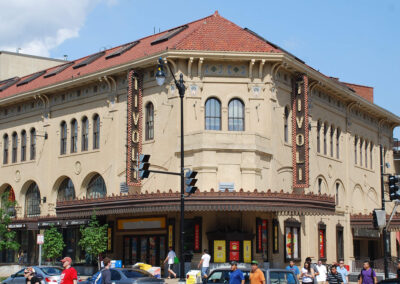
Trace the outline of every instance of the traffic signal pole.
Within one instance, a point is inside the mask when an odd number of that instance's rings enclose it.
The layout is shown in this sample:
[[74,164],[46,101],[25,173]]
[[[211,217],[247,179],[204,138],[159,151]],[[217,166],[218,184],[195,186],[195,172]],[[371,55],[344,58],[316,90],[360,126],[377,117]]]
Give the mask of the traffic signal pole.
[[[389,279],[388,264],[388,245],[387,232],[387,228],[386,225],[383,229],[383,239],[384,259],[384,269],[385,279]],[[386,213],[385,208],[385,194],[384,177],[383,148],[381,144],[380,147],[380,161],[381,181],[381,194],[382,208]]]

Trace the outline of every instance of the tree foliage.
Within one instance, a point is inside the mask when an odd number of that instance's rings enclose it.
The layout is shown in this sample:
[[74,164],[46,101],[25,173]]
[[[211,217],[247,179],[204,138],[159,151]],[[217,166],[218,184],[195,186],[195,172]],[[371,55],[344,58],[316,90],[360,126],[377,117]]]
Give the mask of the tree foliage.
[[10,200],[8,192],[1,194],[0,204],[1,202],[0,211],[0,251],[7,249],[10,249],[15,251],[19,249],[20,246],[18,242],[15,241],[16,236],[16,232],[8,228],[8,226],[11,222],[11,216],[15,209],[16,202]]
[[64,250],[65,245],[62,234],[56,228],[52,226],[50,229],[45,230],[44,235],[44,242],[43,246],[44,254],[45,258],[49,259],[53,262],[57,259],[55,258],[62,256],[63,248]]
[[108,240],[107,235],[107,231],[108,225],[106,224],[101,226],[98,221],[95,214],[93,214],[90,222],[87,227],[81,226],[80,230],[81,234],[81,238],[79,244],[84,250],[94,258],[98,259],[99,254],[105,252],[107,249],[107,242]]

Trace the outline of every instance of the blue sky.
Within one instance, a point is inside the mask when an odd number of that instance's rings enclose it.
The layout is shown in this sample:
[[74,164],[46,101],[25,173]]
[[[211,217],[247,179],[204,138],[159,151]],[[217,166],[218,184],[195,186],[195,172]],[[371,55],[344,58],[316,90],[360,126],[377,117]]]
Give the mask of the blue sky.
[[[164,30],[210,15],[216,10],[224,17],[243,27],[247,27],[299,57],[311,66],[330,76],[338,77],[343,81],[366,85],[374,87],[375,103],[400,116],[399,92],[397,85],[400,75],[400,1],[338,0],[332,1],[312,0],[282,1],[257,0],[239,1],[211,0],[194,1],[172,0],[167,1],[107,0],[70,0],[63,4],[59,1],[49,0],[36,0],[34,9],[41,9],[37,3],[43,2],[44,13],[53,14],[53,23],[46,22],[42,26],[49,26],[49,39],[51,34],[50,27],[58,27],[57,36],[53,41],[46,41],[45,49],[41,44],[40,53],[61,59],[65,53],[70,60],[96,52],[105,47],[107,48],[131,41],[153,33],[154,28]],[[400,137],[400,131],[396,130],[396,137]],[[63,27],[67,31],[63,33],[59,32]],[[0,11],[0,19],[5,15]],[[43,21],[40,17],[34,21]],[[19,3],[24,0],[14,0]]]

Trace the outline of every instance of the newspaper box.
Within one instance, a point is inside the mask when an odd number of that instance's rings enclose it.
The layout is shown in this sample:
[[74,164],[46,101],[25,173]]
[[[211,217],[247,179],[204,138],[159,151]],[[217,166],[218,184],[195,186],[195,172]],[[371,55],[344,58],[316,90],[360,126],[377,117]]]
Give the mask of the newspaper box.
[[186,275],[186,284],[193,284],[202,283],[201,272],[200,270],[190,270]]

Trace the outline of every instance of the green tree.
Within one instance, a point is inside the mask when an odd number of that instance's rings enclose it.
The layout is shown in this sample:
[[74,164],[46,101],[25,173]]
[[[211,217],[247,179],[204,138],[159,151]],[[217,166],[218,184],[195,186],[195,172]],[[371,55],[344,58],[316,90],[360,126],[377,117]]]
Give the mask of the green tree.
[[9,229],[8,226],[11,222],[12,215],[14,215],[16,202],[11,200],[9,197],[9,192],[1,194],[0,203],[0,242],[0,251],[4,250],[9,249],[16,251],[18,250],[20,246],[18,242],[15,241],[16,236],[16,232]]
[[91,220],[87,227],[81,226],[80,230],[81,234],[81,238],[79,244],[85,251],[93,257],[97,259],[99,268],[100,268],[99,254],[105,252],[107,249],[107,244],[108,240],[107,235],[107,231],[108,225],[106,224],[101,226],[98,221],[96,217],[95,213],[91,216]]
[[44,257],[47,259],[49,259],[54,263],[57,257],[60,257],[65,246],[65,245],[62,234],[56,228],[52,226],[50,229],[45,230],[44,235],[44,245],[43,243]]

